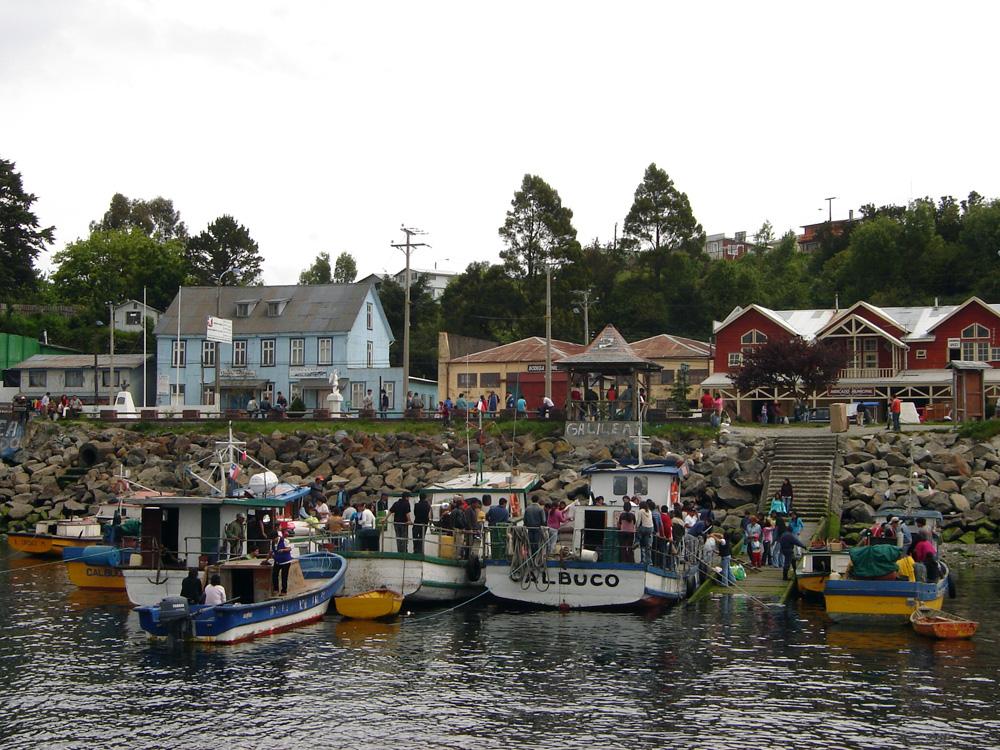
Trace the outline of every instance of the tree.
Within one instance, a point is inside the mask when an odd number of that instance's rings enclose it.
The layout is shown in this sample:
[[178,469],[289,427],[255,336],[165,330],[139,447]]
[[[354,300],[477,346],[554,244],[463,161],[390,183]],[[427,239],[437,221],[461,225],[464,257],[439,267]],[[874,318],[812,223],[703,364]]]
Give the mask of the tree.
[[183,245],[177,240],[159,242],[147,236],[138,229],[127,231],[95,231],[87,238],[71,243],[52,258],[57,267],[52,276],[52,283],[60,298],[65,302],[86,307],[88,315],[103,319],[106,314],[106,302],[117,302],[137,296],[146,287],[148,304],[153,308],[166,309],[188,274]]
[[262,258],[257,243],[250,235],[249,230],[229,215],[223,215],[216,219],[202,232],[188,241],[187,254],[194,283],[201,285],[216,285],[217,281],[228,269],[237,268],[236,273],[226,275],[222,280],[226,286],[250,286],[260,283]]
[[769,220],[765,220],[761,227],[753,236],[754,244],[754,251],[758,253],[767,253],[773,246],[776,239],[773,226]]
[[478,262],[469,265],[463,273],[453,279],[444,290],[440,300],[442,330],[463,335],[498,341],[503,344],[520,338],[524,323],[539,322],[533,315],[528,321],[524,314],[526,302],[520,287],[510,276],[504,266]]
[[651,163],[646,169],[642,181],[635,190],[633,203],[624,222],[625,237],[636,243],[640,250],[684,250],[695,253],[701,250],[704,244],[704,233],[700,224],[695,220],[687,195],[677,190],[673,182],[664,170]]
[[689,367],[686,363],[682,363],[676,373],[670,399],[674,409],[684,415],[688,413],[690,409],[689,398],[688,394],[689,388]]
[[[435,379],[437,371],[437,334],[440,329],[440,308],[427,285],[427,278],[421,275],[411,280],[410,291],[410,321],[411,329],[410,343],[411,375]],[[393,366],[401,366],[402,359],[405,289],[389,276],[379,284],[379,296],[395,339],[390,349],[390,361]]]
[[562,205],[559,194],[540,177],[526,174],[523,179],[521,189],[515,193],[503,224],[498,231],[506,246],[499,254],[506,267],[515,277],[531,279],[544,274],[544,264],[553,260],[570,259],[578,254],[579,246],[576,240],[576,231],[572,224],[573,212]]
[[174,209],[172,200],[159,196],[151,200],[131,199],[118,192],[112,198],[109,208],[100,221],[91,223],[90,231],[127,231],[137,229],[149,237],[162,242],[175,239],[185,241],[188,236],[187,229],[178,211]]
[[299,284],[304,285],[311,285],[328,284],[332,282],[332,278],[331,265],[329,253],[325,252],[320,252],[311,266],[300,273]]
[[820,340],[808,342],[800,337],[774,338],[744,354],[742,365],[729,375],[738,390],[746,394],[759,388],[791,392],[798,403],[808,394],[816,394],[826,390],[838,380],[840,371],[846,367],[850,358],[850,353],[846,348],[833,342]]
[[357,265],[353,256],[349,253],[345,251],[340,253],[335,262],[333,277],[333,282],[344,284],[353,283],[357,276]]
[[35,195],[24,192],[21,175],[16,171],[14,162],[0,159],[0,293],[7,294],[34,286],[36,279],[34,262],[40,252],[53,241],[54,227],[41,228],[37,217],[32,210],[32,206],[37,199]]

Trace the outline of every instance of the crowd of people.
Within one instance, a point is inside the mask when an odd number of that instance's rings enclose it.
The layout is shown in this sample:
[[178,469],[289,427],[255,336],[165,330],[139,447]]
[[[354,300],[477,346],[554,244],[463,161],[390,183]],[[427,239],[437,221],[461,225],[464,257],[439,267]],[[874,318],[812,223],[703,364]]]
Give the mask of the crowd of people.
[[64,394],[58,398],[53,397],[49,391],[42,396],[30,400],[24,393],[18,393],[12,400],[13,411],[21,422],[26,422],[29,416],[33,414],[39,417],[55,420],[76,417],[82,412],[83,403],[78,395],[71,396]]

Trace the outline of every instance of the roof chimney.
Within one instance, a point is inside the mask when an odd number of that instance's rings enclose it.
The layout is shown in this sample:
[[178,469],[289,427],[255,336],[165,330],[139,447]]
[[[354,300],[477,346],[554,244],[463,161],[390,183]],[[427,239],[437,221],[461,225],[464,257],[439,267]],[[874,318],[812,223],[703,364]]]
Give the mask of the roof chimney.
[[839,312],[839,293],[835,293],[835,312]]
[[938,297],[935,297],[934,300],[934,305],[933,305],[935,309],[938,308],[939,304],[939,300]]

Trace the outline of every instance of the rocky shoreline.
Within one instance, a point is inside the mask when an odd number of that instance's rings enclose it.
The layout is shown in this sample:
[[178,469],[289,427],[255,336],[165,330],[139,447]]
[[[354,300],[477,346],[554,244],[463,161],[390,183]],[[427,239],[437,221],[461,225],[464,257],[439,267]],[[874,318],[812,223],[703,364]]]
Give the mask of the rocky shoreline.
[[[133,480],[152,488],[201,492],[184,468],[209,456],[219,436],[203,434],[148,435],[122,427],[71,425],[32,421],[21,449],[10,463],[0,464],[0,531],[33,528],[35,521],[85,515],[113,498],[112,487],[122,464]],[[1000,516],[1000,437],[985,443],[959,439],[954,433],[900,436],[890,433],[869,439],[841,438],[830,511],[842,514],[842,536],[850,543],[871,523],[878,508],[885,503],[938,510],[945,514],[944,541],[968,544],[997,542]],[[298,483],[316,475],[345,477],[352,501],[372,500],[382,491],[414,490],[429,483],[444,481],[465,471],[470,451],[474,465],[480,445],[453,431],[431,436],[405,432],[378,434],[341,430],[325,435],[296,430],[290,424],[284,430],[240,435],[251,455],[287,481]],[[647,454],[656,458],[674,454],[687,459],[691,470],[682,487],[682,499],[713,504],[717,521],[728,531],[738,530],[741,517],[759,507],[773,437],[736,438],[724,433],[716,439],[669,440],[652,438]],[[587,494],[589,484],[579,471],[595,461],[629,456],[627,443],[573,445],[561,438],[489,436],[483,447],[486,470],[508,471],[514,466],[541,474],[540,494],[551,499],[570,499]]]

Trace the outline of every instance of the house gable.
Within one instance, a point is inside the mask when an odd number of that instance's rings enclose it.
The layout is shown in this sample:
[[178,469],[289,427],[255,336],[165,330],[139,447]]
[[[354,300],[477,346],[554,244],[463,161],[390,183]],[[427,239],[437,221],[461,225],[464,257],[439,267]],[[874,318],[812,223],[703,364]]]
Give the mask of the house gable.
[[883,331],[898,339],[904,337],[908,332],[901,324],[882,310],[863,301],[859,301],[835,317],[816,333],[816,338],[822,338],[828,330],[852,316],[859,317],[872,323]]
[[991,364],[1000,365],[1000,357],[995,357],[994,349],[1000,348],[1000,315],[991,307],[978,298],[972,297],[931,327],[929,331],[934,337],[933,341],[910,345],[915,349],[926,349],[926,357],[918,360],[912,355],[909,360],[909,366],[921,369],[946,367],[949,361],[949,340],[958,340],[961,345],[963,331],[974,325],[981,326],[988,330],[989,358],[985,360]]
[[750,306],[716,331],[714,366],[715,372],[726,372],[730,370],[729,355],[742,352],[743,338],[747,333],[755,330],[766,336],[767,341],[791,338],[798,335],[785,325],[780,323],[773,314],[766,314],[754,306]]

